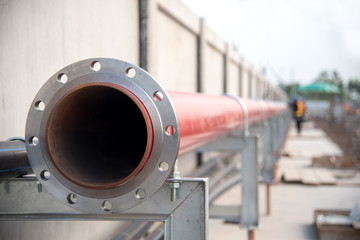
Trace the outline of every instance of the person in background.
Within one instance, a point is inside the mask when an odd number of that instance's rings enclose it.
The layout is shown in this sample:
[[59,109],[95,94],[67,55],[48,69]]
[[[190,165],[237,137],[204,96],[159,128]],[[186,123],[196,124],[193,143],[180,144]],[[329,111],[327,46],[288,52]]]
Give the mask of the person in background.
[[305,119],[305,115],[306,107],[305,102],[303,97],[295,97],[290,104],[291,107],[293,112],[293,117],[296,123],[296,126],[298,135],[300,135],[301,131],[301,127],[302,123]]

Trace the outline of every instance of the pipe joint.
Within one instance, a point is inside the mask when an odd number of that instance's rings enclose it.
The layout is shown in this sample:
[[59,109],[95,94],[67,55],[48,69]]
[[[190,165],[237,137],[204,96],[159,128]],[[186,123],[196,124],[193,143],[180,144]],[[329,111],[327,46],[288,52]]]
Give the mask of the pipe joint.
[[58,199],[67,205],[81,211],[91,213],[116,213],[132,208],[152,196],[168,178],[177,157],[179,146],[179,126],[173,105],[166,91],[145,71],[138,67],[119,60],[102,58],[84,60],[65,67],[51,77],[40,90],[33,101],[28,114],[26,129],[26,147],[30,164],[40,183]]

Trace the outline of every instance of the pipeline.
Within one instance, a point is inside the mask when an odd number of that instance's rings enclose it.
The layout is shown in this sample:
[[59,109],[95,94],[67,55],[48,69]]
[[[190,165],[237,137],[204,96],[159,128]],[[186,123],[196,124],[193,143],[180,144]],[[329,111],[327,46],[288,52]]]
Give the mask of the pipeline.
[[0,180],[4,180],[10,178],[14,178],[31,173],[32,171],[30,164],[28,160],[25,146],[25,142],[18,140],[12,140],[10,141],[0,141]]
[[180,128],[180,141],[179,156],[195,150],[203,145],[228,134],[235,130],[244,128],[246,124],[252,124],[266,120],[279,114],[287,109],[287,105],[282,103],[266,102],[259,100],[240,100],[244,103],[239,102],[236,98],[227,96],[217,96],[194,93],[183,93],[168,91],[170,97],[174,105],[179,122]]
[[90,213],[116,213],[132,208],[152,196],[167,179],[177,158],[233,131],[246,128],[248,124],[252,124],[274,117],[287,109],[287,104],[252,100],[240,100],[227,96],[215,96],[193,93],[167,92],[144,70],[128,63],[113,59],[98,58],[85,60],[69,65],[53,75],[43,86],[34,99],[28,114],[25,137],[27,154],[32,168],[41,183],[48,191],[65,204],[78,210]]

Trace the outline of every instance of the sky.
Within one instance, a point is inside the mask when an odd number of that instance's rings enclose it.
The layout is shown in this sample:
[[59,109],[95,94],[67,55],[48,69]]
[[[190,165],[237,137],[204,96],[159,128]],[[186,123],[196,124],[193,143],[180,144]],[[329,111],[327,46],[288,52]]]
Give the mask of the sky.
[[182,0],[186,5],[199,16],[204,18],[208,26],[230,44],[236,47],[241,55],[258,69],[266,68],[266,74],[271,81],[277,84],[281,81],[286,84],[298,82],[303,85],[310,83],[324,70],[337,70],[346,83],[349,78],[360,77],[360,0],[355,0]]

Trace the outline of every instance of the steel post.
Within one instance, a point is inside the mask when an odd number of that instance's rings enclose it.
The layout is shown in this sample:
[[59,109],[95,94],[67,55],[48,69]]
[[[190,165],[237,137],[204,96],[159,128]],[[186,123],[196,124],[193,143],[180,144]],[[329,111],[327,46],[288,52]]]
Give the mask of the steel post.
[[274,173],[273,164],[273,146],[274,142],[273,125],[273,120],[269,120],[264,123],[264,138],[263,136],[264,142],[264,147],[263,149],[264,153],[263,172],[262,170],[263,178],[265,183],[270,184],[273,182],[273,171]]
[[263,179],[266,186],[266,200],[265,198],[266,204],[266,210],[268,217],[271,213],[271,195],[270,192],[272,183],[273,185],[274,179],[274,166],[275,162],[274,157],[275,159],[274,152],[274,145],[275,145],[274,141],[276,141],[275,136],[275,132],[274,119],[265,122],[264,127],[265,127],[264,136],[264,158]]
[[266,212],[267,216],[270,216],[272,211],[271,204],[271,184],[267,183],[266,183]]
[[247,137],[246,144],[246,148],[243,150],[241,159],[242,165],[241,171],[242,177],[241,185],[242,192],[241,190],[242,208],[241,213],[242,213],[240,221],[241,221],[241,226],[250,229],[254,229],[258,227],[259,223],[258,195],[258,167],[259,169],[257,158],[258,160],[258,151],[257,147],[258,141],[258,135],[251,135]]
[[255,240],[255,231],[253,230],[248,230],[248,240]]

